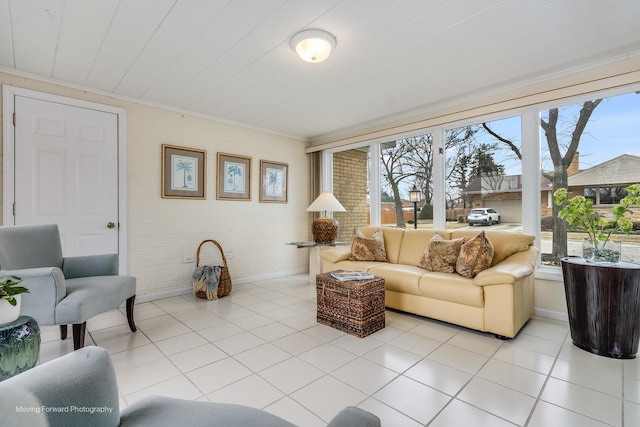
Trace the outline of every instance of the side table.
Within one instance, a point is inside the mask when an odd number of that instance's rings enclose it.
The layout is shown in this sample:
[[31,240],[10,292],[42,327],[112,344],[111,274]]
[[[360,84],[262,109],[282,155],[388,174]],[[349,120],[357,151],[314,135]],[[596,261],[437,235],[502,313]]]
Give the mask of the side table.
[[36,320],[29,316],[21,316],[13,322],[0,325],[0,381],[4,380],[27,370],[35,366],[39,356],[40,345],[41,341],[39,325]]
[[285,244],[295,246],[298,248],[309,248],[309,277],[311,282],[315,281],[317,275],[322,272],[322,268],[320,254],[321,247],[346,246],[348,242],[341,242],[337,241],[333,243],[329,244],[319,244],[312,241],[307,242],[289,242]]
[[630,359],[635,358],[638,351],[640,336],[640,265],[626,262],[607,264],[592,263],[577,257],[561,258],[571,337],[576,346],[592,353],[613,358]]
[[337,280],[329,273],[317,274],[316,284],[317,298],[317,322],[361,338],[365,337],[385,327],[385,278],[375,276],[371,279],[344,281]]

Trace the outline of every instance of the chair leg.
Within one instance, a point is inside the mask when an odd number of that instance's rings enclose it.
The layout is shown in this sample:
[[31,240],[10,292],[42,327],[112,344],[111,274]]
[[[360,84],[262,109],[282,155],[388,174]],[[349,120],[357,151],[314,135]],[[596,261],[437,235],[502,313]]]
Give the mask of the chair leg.
[[73,324],[72,329],[73,327],[73,331],[74,351],[84,347],[84,342],[86,330],[86,322],[79,324]]
[[60,325],[61,339],[62,340],[66,340],[67,338],[67,325]]
[[126,300],[126,308],[127,318],[130,329],[132,332],[136,332],[137,330],[134,320],[134,311],[135,295]]

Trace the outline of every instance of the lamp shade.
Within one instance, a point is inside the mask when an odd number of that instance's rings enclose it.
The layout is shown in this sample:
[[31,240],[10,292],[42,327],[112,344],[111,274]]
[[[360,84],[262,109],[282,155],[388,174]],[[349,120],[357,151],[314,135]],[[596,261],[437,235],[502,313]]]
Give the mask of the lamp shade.
[[336,40],[333,35],[323,30],[313,29],[304,30],[294,35],[290,42],[292,48],[296,51],[300,58],[305,61],[314,63],[321,62],[327,59],[336,45]]
[[346,210],[335,197],[332,193],[328,192],[322,192],[306,210],[306,211],[311,212],[345,212]]
[[322,192],[306,210],[310,212],[322,212],[322,217],[314,219],[312,226],[313,237],[316,244],[332,244],[335,240],[339,231],[339,222],[334,218],[326,217],[326,212],[345,212],[346,210],[335,197],[332,193],[326,192]]

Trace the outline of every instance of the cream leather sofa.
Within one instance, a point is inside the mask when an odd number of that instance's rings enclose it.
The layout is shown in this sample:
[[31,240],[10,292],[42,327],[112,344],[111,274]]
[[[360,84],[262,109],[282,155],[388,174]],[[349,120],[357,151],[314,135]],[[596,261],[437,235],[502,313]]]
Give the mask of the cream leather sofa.
[[[472,279],[453,273],[433,272],[417,267],[428,243],[437,232],[446,239],[476,236],[482,230],[462,230],[444,231],[403,229],[382,227],[388,262],[370,261],[351,261],[351,246],[335,247],[320,252],[323,272],[338,270],[364,270],[385,279],[385,302],[387,307],[436,319],[504,337],[513,338],[532,315],[534,306],[534,269],[539,249],[533,246],[534,236],[504,231],[485,230],[485,234],[495,248],[491,267],[479,273]],[[359,229],[365,237],[371,236],[379,227],[366,227]]]

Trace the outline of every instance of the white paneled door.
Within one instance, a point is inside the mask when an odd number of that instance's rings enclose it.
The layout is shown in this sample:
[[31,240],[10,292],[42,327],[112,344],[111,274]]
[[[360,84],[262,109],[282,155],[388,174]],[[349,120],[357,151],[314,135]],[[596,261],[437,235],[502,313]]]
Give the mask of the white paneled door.
[[14,225],[57,223],[60,229],[65,256],[118,253],[119,224],[118,213],[118,114],[25,96],[15,96],[15,211]]

